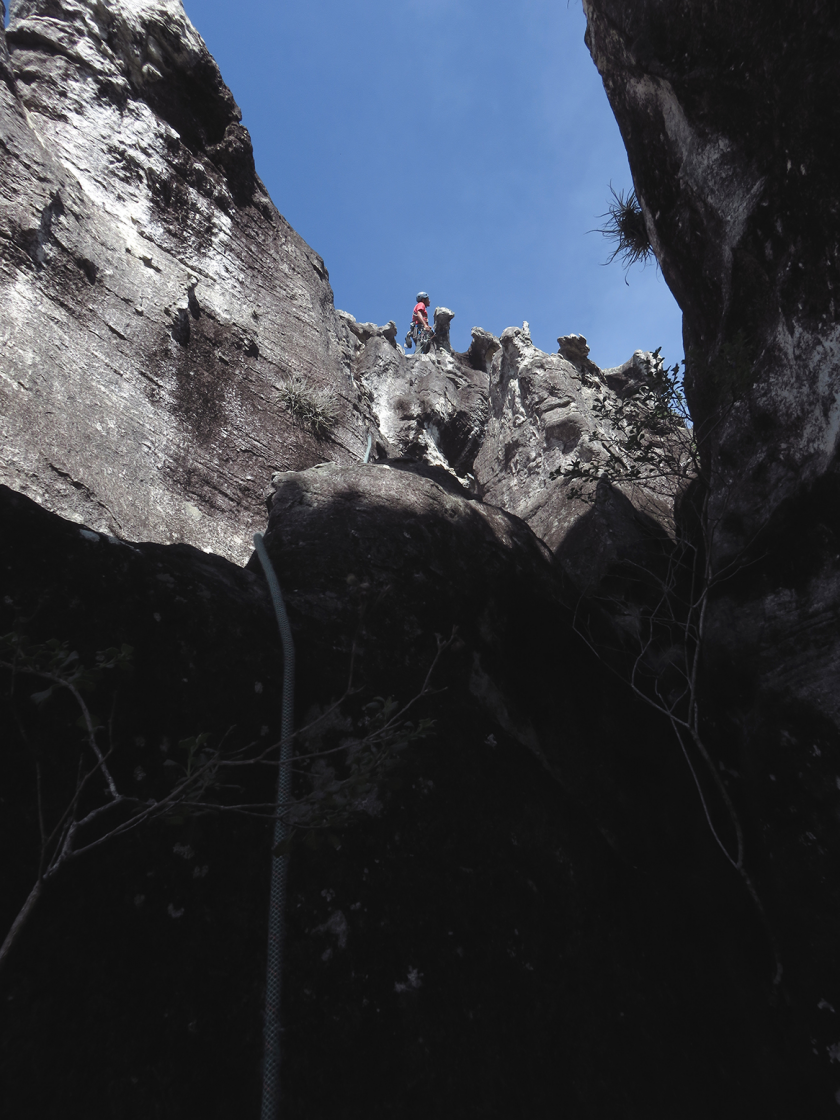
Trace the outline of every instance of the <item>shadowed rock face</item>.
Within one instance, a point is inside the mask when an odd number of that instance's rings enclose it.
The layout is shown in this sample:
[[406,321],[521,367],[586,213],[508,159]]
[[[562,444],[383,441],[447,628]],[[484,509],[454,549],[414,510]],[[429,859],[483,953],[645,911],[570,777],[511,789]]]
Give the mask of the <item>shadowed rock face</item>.
[[657,259],[684,312],[688,361],[686,381],[712,485],[710,516],[717,525],[712,546],[721,564],[739,554],[754,536],[772,525],[776,511],[791,499],[804,500],[815,483],[834,468],[840,424],[838,389],[840,338],[833,293],[838,281],[837,240],[840,212],[834,201],[834,167],[823,140],[836,130],[839,110],[832,94],[838,29],[828,6],[817,3],[766,6],[750,2],[723,16],[704,0],[625,6],[606,0],[585,3],[589,16],[588,39],[627,145],[637,189]]
[[[798,1107],[813,1116],[809,1045],[769,1011],[763,998],[770,961],[766,940],[739,885],[723,873],[686,772],[665,728],[605,671],[571,628],[566,592],[544,548],[520,519],[449,494],[432,481],[386,467],[326,465],[279,478],[266,540],[284,590],[297,650],[297,725],[306,725],[343,697],[352,660],[354,692],[298,748],[321,751],[359,740],[374,696],[415,697],[436,650],[435,633],[459,632],[410,718],[435,720],[434,734],[393,753],[394,765],[358,798],[335,846],[296,845],[291,854],[285,1008],[284,1106],[288,1116],[308,1120],[330,1115],[417,1118],[667,1116],[675,1099],[688,1120],[734,1108],[784,1120]],[[247,816],[187,814],[127,836],[82,859],[48,888],[4,977],[0,1104],[8,1116],[115,1110],[138,1116],[228,1115],[258,1109],[269,827]],[[116,781],[144,798],[164,796],[185,755],[178,742],[201,731],[230,749],[276,737],[282,662],[263,578],[189,547],[118,543],[47,513],[19,494],[0,487],[0,566],[6,598],[0,606],[0,634],[25,619],[30,640],[68,639],[87,666],[97,651],[123,641],[133,646],[132,672],[97,686],[90,702],[111,713]],[[3,670],[3,843],[19,854],[6,867],[0,907],[5,924],[31,883],[38,851],[30,749],[20,731],[41,736],[44,774],[74,734],[72,709],[49,703],[36,710],[21,679],[12,704]],[[234,801],[271,801],[275,771],[261,767],[238,777]],[[322,759],[321,785],[345,773],[348,750]],[[34,1054],[53,1074],[32,1080]],[[310,788],[301,772],[296,797]]]
[[815,1043],[828,1067],[837,1021],[816,1007],[840,994],[835,947],[840,901],[835,886],[839,844],[836,774],[840,765],[840,532],[837,449],[840,436],[840,331],[836,302],[840,279],[840,211],[833,139],[840,130],[836,64],[840,40],[836,8],[820,2],[720,5],[704,0],[626,4],[611,0],[585,0],[588,43],[621,128],[650,239],[666,279],[683,309],[687,359],[686,386],[696,420],[708,498],[706,518],[695,531],[716,586],[705,617],[704,681],[709,739],[738,777],[735,784],[748,816],[754,863],[764,869],[767,893],[777,898],[775,919],[784,933]]

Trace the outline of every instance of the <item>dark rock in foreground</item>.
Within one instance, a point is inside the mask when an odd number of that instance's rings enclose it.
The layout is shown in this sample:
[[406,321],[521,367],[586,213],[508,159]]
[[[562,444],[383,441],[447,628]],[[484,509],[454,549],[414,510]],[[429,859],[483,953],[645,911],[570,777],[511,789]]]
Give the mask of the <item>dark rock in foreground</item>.
[[700,517],[690,532],[704,559],[707,600],[702,620],[702,664],[698,688],[703,733],[743,813],[750,861],[762,880],[793,988],[833,1094],[840,1089],[836,1068],[840,987],[836,946],[840,926],[838,789],[840,766],[840,479],[840,325],[836,300],[840,279],[840,216],[833,140],[840,130],[836,72],[840,31],[836,8],[825,3],[775,4],[747,2],[724,9],[709,0],[628,4],[612,0],[583,0],[588,19],[587,39],[623,135],[647,231],[662,272],[685,314],[686,386],[701,457]]
[[[373,466],[317,469],[280,479],[267,540],[285,590],[299,654],[299,726],[342,696],[354,646],[356,692],[305,743],[321,750],[357,734],[375,695],[412,699],[435,653],[435,635],[460,627],[415,715],[436,720],[433,737],[408,744],[337,833],[338,845],[310,847],[304,834],[292,850],[286,983],[285,1088],[289,1117],[639,1116],[706,1117],[733,1108],[781,1119],[809,1099],[809,1049],[768,1002],[771,955],[750,903],[718,857],[666,728],[616,685],[578,640],[543,548],[519,520],[450,494],[430,480]],[[45,896],[4,975],[3,1115],[48,1116],[72,1109],[94,1115],[219,1116],[257,1111],[268,860],[267,825],[231,814],[175,815],[78,860]],[[201,731],[231,746],[277,733],[280,648],[262,579],[188,547],[120,544],[51,515],[4,488],[2,492],[3,631],[16,622],[34,639],[67,638],[83,659],[120,641],[134,645],[133,670],[113,692],[114,769],[120,779],[159,797],[179,739]],[[14,873],[2,895],[5,925],[32,881],[37,848],[33,774],[5,691],[3,786],[16,809],[5,818],[5,850],[15,849]],[[40,752],[45,767],[75,732],[60,709],[44,708]],[[271,767],[242,783],[253,803],[272,799]],[[31,703],[19,681],[15,702],[28,729]],[[340,775],[344,751],[328,763]]]

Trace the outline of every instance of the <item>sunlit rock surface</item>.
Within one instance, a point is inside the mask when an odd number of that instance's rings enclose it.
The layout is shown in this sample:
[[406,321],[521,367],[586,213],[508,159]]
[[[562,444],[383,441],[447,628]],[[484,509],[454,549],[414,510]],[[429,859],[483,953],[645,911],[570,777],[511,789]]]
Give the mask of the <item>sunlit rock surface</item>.
[[[369,403],[380,437],[373,457],[424,463],[446,470],[467,492],[522,518],[554,553],[581,587],[597,584],[609,567],[646,541],[673,533],[673,502],[691,469],[676,477],[656,459],[681,454],[673,438],[663,439],[637,479],[602,488],[570,476],[576,465],[597,473],[618,462],[631,465],[626,416],[616,414],[622,401],[634,395],[651,371],[652,356],[639,352],[622,367],[604,372],[585,357],[586,340],[578,340],[577,365],[560,354],[546,354],[535,347],[526,328],[508,328],[499,339],[476,327],[467,353],[453,353],[444,341],[426,354],[408,355],[379,329],[353,330],[365,342],[353,361],[353,373]],[[436,319],[447,327],[453,312],[437,308]]]
[[[561,354],[548,355],[534,347],[527,328],[509,328],[502,334],[500,352],[492,364],[490,376],[490,418],[486,437],[474,466],[484,499],[521,516],[535,532],[561,559],[582,587],[597,583],[609,564],[637,539],[670,531],[674,499],[680,483],[652,462],[647,466],[649,478],[603,491],[599,501],[592,485],[583,486],[569,477],[574,464],[607,470],[613,457],[630,463],[632,456],[626,449],[627,433],[611,417],[626,389],[617,370],[604,374],[582,354],[583,361],[576,365]],[[570,531],[585,522],[590,529],[586,548],[569,539]],[[613,513],[625,507],[635,516],[622,518],[623,526],[612,525]],[[610,388],[610,374],[619,393]]]
[[[576,454],[591,459],[610,423],[589,408],[594,393],[609,405],[610,390],[597,376],[535,350],[524,332],[505,335],[505,346],[477,326],[468,354],[453,354],[448,336],[453,310],[435,309],[436,342],[429,355],[407,356],[396,343],[396,323],[380,327],[335,311],[324,263],[279,216],[254,171],[253,152],[238,109],[201,40],[177,3],[109,4],[32,1],[11,7],[9,80],[0,87],[4,132],[0,282],[5,301],[0,470],[3,480],[62,514],[119,536],[191,543],[243,563],[261,521],[263,496],[272,473],[328,461],[361,460],[370,434],[373,459],[396,458],[447,470],[468,491],[523,517],[553,549],[590,507],[566,500],[564,484],[548,477]],[[289,407],[284,388],[290,380],[330,400],[332,423],[316,431]],[[671,516],[658,494],[627,495],[661,522]],[[535,376],[549,367],[561,377],[557,390],[537,387]],[[615,548],[599,536],[604,559],[615,558]]]
[[[243,562],[262,517],[262,488],[268,471],[331,459],[354,460],[362,457],[367,429],[344,360],[352,339],[335,312],[324,262],[287,226],[256,177],[250,139],[214,62],[177,1],[97,4],[32,0],[12,5],[7,40],[11,53],[11,78],[0,85],[3,236],[0,240],[3,364],[0,386],[0,462],[3,480],[60,512],[120,536],[192,543]],[[337,405],[338,423],[325,441],[297,425],[278,400],[278,382],[295,373],[316,387],[329,386]]]

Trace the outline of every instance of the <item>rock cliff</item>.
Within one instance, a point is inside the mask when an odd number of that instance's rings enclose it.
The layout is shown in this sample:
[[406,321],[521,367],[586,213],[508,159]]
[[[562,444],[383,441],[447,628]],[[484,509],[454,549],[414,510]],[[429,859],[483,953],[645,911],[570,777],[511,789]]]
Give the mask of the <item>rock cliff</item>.
[[313,464],[325,458],[323,445],[280,404],[284,379],[300,376],[314,389],[328,385],[337,411],[326,458],[361,459],[367,428],[347,380],[345,356],[355,340],[334,309],[324,262],[283,221],[255,173],[250,138],[215,64],[176,0],[103,4],[25,0],[11,5],[8,77],[2,88],[3,293],[2,478],[61,513],[119,535],[163,541],[187,541],[243,561],[260,518],[266,470]]
[[[0,478],[54,510],[117,536],[192,543],[243,563],[250,552],[250,537],[262,522],[264,493],[272,473],[328,461],[360,461],[370,431],[380,454],[443,466],[462,477],[471,472],[487,433],[490,366],[500,344],[480,330],[468,355],[453,355],[447,338],[452,311],[437,309],[438,346],[431,357],[407,358],[396,344],[396,328],[356,323],[352,315],[335,311],[324,262],[284,222],[255,173],[250,138],[214,62],[177,2],[99,3],[13,3],[4,52],[8,77],[1,90],[5,140],[2,153],[3,206],[0,275],[5,306]],[[540,499],[511,497],[511,488],[532,491],[538,445],[573,448],[594,419],[568,421],[564,445],[554,431],[579,394],[571,367],[564,365],[566,384],[545,432],[533,431],[512,463],[513,437],[492,427],[479,474],[493,475],[487,497],[520,514],[554,547],[563,530],[532,509]],[[315,430],[299,416],[289,384],[328,404],[326,422]],[[520,356],[506,350],[505,389],[515,380]]]
[[[652,244],[686,314],[693,432],[669,412],[656,356],[638,352],[618,370],[598,370],[581,336],[560,337],[556,355],[535,349],[525,323],[496,337],[476,326],[467,353],[451,351],[448,308],[435,309],[436,344],[427,355],[406,354],[393,322],[381,327],[335,309],[324,264],[279,215],[260,182],[236,103],[178,0],[18,0],[0,44],[0,282],[4,299],[0,480],[0,716],[4,863],[3,936],[35,881],[44,892],[0,972],[4,1004],[0,1103],[5,1115],[224,1116],[258,1111],[269,845],[282,662],[267,589],[249,540],[262,527],[287,601],[298,658],[294,839],[290,856],[283,1104],[288,1117],[666,1117],[834,1115],[839,993],[833,950],[836,919],[836,568],[834,504],[833,240],[815,257],[814,222],[827,174],[817,145],[827,76],[822,61],[806,81],[797,61],[832,38],[834,24],[818,4],[811,24],[749,5],[735,16],[701,0],[638,7],[588,0],[589,40],[624,133]],[[747,842],[747,878],[725,860],[734,831]],[[61,844],[102,843],[44,875]],[[793,140],[791,90],[808,126]],[[679,718],[697,735],[691,750],[673,732]],[[723,97],[737,96],[741,117],[728,117]]]
[[752,860],[760,869],[799,984],[796,1001],[830,1081],[838,1028],[831,1012],[840,984],[834,947],[840,910],[835,871],[840,848],[836,778],[840,730],[840,523],[838,519],[838,438],[840,430],[840,328],[836,301],[840,276],[840,222],[832,142],[840,123],[835,81],[840,29],[834,6],[819,2],[768,5],[749,2],[726,9],[705,0],[628,5],[610,0],[583,0],[588,19],[587,39],[623,135],[651,245],[684,314],[687,392],[693,410],[702,465],[692,536],[704,554],[708,605],[702,621],[704,733],[730,774],[732,789],[748,822]]

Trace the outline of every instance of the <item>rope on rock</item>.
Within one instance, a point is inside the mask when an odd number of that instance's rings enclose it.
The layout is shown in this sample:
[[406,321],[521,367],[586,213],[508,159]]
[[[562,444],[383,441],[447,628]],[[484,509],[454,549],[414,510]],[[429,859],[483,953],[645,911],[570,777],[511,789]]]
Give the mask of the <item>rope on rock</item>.
[[288,862],[287,853],[275,854],[288,838],[289,829],[286,817],[290,801],[295,657],[293,639],[279,583],[261,534],[256,533],[253,541],[268,583],[280,633],[283,652],[283,672],[280,763],[278,770],[276,813],[273,840],[269,911],[264,1033],[264,1060],[261,1120],[278,1120],[280,1107],[281,1015],[281,989],[284,937],[284,917]]
[[371,433],[369,431],[367,438],[367,443],[363,461],[364,464],[368,464],[372,448],[373,438]]

